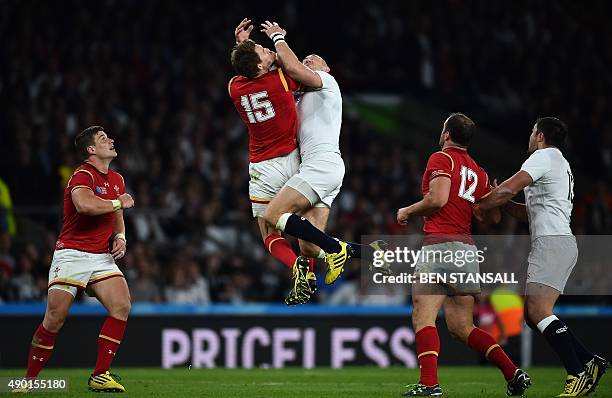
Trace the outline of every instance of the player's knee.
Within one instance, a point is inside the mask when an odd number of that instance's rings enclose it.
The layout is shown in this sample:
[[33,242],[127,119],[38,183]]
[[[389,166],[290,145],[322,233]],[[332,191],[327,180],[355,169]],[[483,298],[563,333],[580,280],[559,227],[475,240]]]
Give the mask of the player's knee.
[[109,310],[109,315],[115,318],[122,320],[127,320],[128,317],[131,310],[131,303],[129,299],[126,299],[114,304],[110,311]]
[[276,225],[281,214],[273,207],[269,205],[268,205],[265,210],[263,214],[263,217],[266,222],[272,226],[276,226]]
[[53,333],[57,333],[62,327],[67,317],[68,311],[63,309],[55,308],[49,308],[46,313],[43,322],[43,326],[49,331]]

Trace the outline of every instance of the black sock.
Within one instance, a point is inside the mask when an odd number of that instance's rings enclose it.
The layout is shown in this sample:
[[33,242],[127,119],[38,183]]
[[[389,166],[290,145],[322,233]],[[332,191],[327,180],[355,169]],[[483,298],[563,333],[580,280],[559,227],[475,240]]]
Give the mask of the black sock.
[[543,333],[543,335],[550,345],[560,358],[568,374],[576,376],[585,370],[584,365],[580,360],[574,349],[573,339],[568,327],[560,320],[556,319],[547,326]]
[[288,219],[285,226],[284,232],[295,237],[315,244],[321,248],[327,253],[339,253],[342,249],[338,241],[323,232],[312,225],[309,221],[302,217],[292,214]]
[[363,258],[364,255],[366,259],[367,258],[373,258],[373,248],[368,245],[363,245],[358,243],[352,242],[346,242],[348,246],[349,253],[352,258]]
[[570,335],[571,335],[573,342],[573,346],[576,353],[580,361],[584,364],[588,363],[590,361],[594,358],[594,354],[587,349],[571,330],[568,329]]

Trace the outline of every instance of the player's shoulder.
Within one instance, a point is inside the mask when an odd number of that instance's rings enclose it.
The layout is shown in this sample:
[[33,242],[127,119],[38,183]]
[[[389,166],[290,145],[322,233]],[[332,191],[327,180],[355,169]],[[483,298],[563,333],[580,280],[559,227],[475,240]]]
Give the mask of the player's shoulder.
[[72,177],[79,175],[80,176],[89,176],[93,182],[94,180],[95,182],[95,172],[96,171],[92,170],[92,166],[91,166],[86,163],[84,163],[80,165],[73,171]]
[[446,162],[444,163],[450,162],[450,167],[451,171],[454,170],[456,160],[453,155],[453,154],[443,150],[432,153],[429,158],[429,162]]

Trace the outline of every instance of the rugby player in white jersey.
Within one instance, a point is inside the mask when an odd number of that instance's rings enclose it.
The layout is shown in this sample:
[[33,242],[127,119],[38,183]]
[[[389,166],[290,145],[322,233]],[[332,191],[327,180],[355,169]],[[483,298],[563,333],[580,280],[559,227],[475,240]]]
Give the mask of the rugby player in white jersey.
[[[493,190],[491,194],[475,206],[474,211],[477,218],[482,211],[503,205],[505,210],[514,217],[529,222],[532,246],[529,256],[525,296],[525,318],[530,327],[540,331],[560,358],[568,372],[562,396],[578,396],[592,392],[600,380],[608,364],[607,360],[591,353],[578,339],[566,325],[553,314],[554,304],[563,290],[578,258],[577,244],[570,227],[570,221],[573,204],[573,194],[574,178],[569,164],[561,152],[567,133],[567,126],[554,116],[537,119],[530,136],[528,150],[531,155],[523,164],[520,171]],[[523,189],[525,194],[526,204],[520,204],[510,200]]]
[[[326,61],[318,55],[309,55],[301,63],[285,41],[286,31],[276,24],[266,21],[262,26],[262,32],[266,33],[274,42],[277,55],[277,63],[288,76],[315,90],[304,92],[296,103],[299,124],[298,137],[301,159],[298,172],[290,178],[281,190],[268,205],[264,213],[264,219],[278,229],[298,238],[302,255],[309,257],[324,258],[328,264],[328,269],[324,283],[333,284],[343,271],[346,261],[351,257],[361,257],[361,245],[337,240],[324,233],[332,203],[341,188],[345,170],[339,147],[339,139],[342,121],[342,97],[338,84],[332,75]],[[294,287],[288,298],[288,304],[306,303],[314,291],[313,272],[309,273],[307,268],[294,273]]]

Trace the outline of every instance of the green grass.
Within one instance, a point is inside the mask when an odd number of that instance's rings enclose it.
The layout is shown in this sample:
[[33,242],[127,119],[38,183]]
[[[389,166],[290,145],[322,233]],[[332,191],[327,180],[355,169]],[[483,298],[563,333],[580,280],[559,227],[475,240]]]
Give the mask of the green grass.
[[[67,377],[70,381],[70,393],[35,393],[28,396],[63,397],[100,396],[147,397],[284,397],[306,397],[310,398],[327,397],[337,398],[346,397],[400,397],[404,384],[416,382],[418,378],[418,369],[390,368],[386,369],[362,367],[358,368],[333,369],[323,368],[311,370],[296,369],[271,370],[180,369],[166,370],[155,368],[118,368],[113,370],[122,376],[122,381],[127,390],[126,394],[98,394],[88,393],[86,384],[89,369],[49,369],[42,372],[41,377]],[[505,397],[505,384],[500,373],[492,367],[444,367],[439,370],[440,382],[446,397]],[[561,368],[534,368],[529,370],[534,385],[526,392],[525,397],[552,397],[560,393],[565,374]],[[612,375],[605,375],[594,397],[612,397]],[[6,370],[0,370],[0,377],[20,376],[24,370]]]

